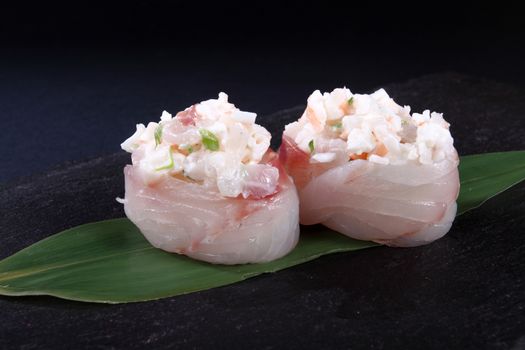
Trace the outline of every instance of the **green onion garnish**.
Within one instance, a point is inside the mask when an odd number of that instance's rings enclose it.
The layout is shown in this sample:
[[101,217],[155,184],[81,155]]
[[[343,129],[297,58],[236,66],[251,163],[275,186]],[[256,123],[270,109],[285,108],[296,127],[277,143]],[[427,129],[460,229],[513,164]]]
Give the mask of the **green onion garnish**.
[[162,141],[162,134],[163,128],[162,124],[159,124],[155,130],[154,135],[156,146],[158,146]]
[[211,132],[208,130],[204,129],[200,129],[199,131],[201,135],[203,144],[207,149],[211,151],[215,151],[219,150],[219,141],[216,135]]
[[164,166],[156,168],[155,170],[158,171],[172,169],[174,166],[173,154],[172,153],[171,147],[170,146],[169,153],[170,163]]
[[314,140],[311,140],[308,144],[308,146],[311,154],[312,153],[313,153],[315,148],[314,144]]
[[349,99],[348,100],[347,102],[350,106],[353,102],[353,96]]

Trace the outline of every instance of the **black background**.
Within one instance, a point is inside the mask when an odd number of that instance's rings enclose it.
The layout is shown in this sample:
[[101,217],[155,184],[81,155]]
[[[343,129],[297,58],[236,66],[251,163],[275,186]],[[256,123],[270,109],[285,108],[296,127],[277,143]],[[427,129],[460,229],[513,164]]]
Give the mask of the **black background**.
[[[175,112],[224,90],[238,107],[261,114],[260,122],[278,132],[284,122],[270,113],[301,104],[314,89],[328,90],[345,85],[355,92],[367,92],[387,84],[400,102],[444,111],[457,134],[456,144],[462,154],[524,148],[520,120],[525,73],[523,63],[525,26],[519,6],[502,3],[455,2],[381,3],[290,1],[197,2],[107,1],[35,2],[23,1],[0,4],[0,184],[0,228],[19,227],[2,233],[1,258],[66,226],[123,214],[113,201],[96,201],[101,190],[113,199],[121,190],[104,182],[107,176],[115,184],[123,183],[116,172],[126,156],[115,156],[67,170],[67,163],[45,177],[35,175],[65,162],[75,162],[118,151],[120,143],[133,132],[135,123],[158,119],[163,109]],[[117,347],[128,348],[181,346],[234,348],[249,344],[257,347],[320,348],[524,348],[523,246],[523,185],[481,209],[459,219],[448,237],[431,245],[411,250],[385,248],[323,258],[313,263],[229,287],[143,304],[108,306],[82,304],[46,298],[1,298],[0,349],[12,345],[31,347]],[[431,73],[453,71],[471,75],[435,75],[403,85],[388,85]],[[501,205],[506,201],[521,204],[509,209]],[[92,210],[83,210],[82,201],[92,204]],[[90,171],[98,171],[105,176],[95,179]],[[506,83],[493,84],[480,78]]]
[[518,6],[504,3],[457,2],[364,2],[296,1],[248,1],[226,2],[176,1],[90,1],[49,2],[18,1],[0,5],[0,119],[3,129],[0,146],[10,151],[0,153],[0,182],[41,171],[64,161],[80,160],[117,151],[121,142],[132,133],[135,123],[158,119],[163,109],[175,112],[224,90],[239,107],[264,115],[302,103],[314,89],[328,90],[345,85],[355,92],[368,92],[387,83],[405,80],[434,72],[455,71],[523,86],[525,81],[523,65],[525,23]]

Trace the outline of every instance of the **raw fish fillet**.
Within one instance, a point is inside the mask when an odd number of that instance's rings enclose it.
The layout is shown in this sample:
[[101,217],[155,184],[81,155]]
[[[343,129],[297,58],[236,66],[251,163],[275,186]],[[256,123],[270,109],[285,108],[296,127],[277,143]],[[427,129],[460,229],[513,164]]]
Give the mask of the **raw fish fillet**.
[[385,165],[362,160],[345,161],[336,165],[323,163],[309,164],[309,155],[297,147],[293,140],[284,136],[280,151],[280,158],[289,174],[294,178],[297,185],[300,199],[300,224],[308,225],[321,223],[334,230],[356,239],[373,241],[391,246],[410,247],[429,243],[445,235],[449,230],[455,217],[457,207],[456,202],[459,191],[458,159],[452,160],[446,159],[438,163],[427,165],[410,163],[398,165],[389,164]]
[[294,184],[275,158],[272,165],[279,168],[279,184],[275,194],[258,199],[252,197],[244,198],[240,197],[234,198],[222,196],[216,189],[211,189],[199,183],[176,177],[165,177],[153,185],[145,185],[138,167],[129,165],[124,168],[126,193],[124,202],[126,215],[135,223],[146,238],[153,246],[168,251],[186,255],[196,259],[219,264],[235,264],[268,262],[284,256],[294,248],[299,238],[298,209],[298,197]]

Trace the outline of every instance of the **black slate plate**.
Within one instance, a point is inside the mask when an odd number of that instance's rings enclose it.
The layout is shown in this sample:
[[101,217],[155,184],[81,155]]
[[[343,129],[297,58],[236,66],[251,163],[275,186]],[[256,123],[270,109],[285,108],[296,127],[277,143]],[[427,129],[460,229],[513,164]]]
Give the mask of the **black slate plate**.
[[[525,185],[521,184],[490,201],[481,208],[460,217],[446,237],[428,246],[408,249],[376,248],[352,253],[331,255],[278,273],[261,276],[238,284],[183,296],[150,302],[120,305],[101,305],[66,301],[49,297],[0,297],[0,348],[140,348],[146,346],[160,348],[176,346],[226,348],[431,348],[435,349],[456,348],[525,348]],[[50,172],[9,183],[0,189],[0,258],[6,257],[34,242],[69,227],[93,221],[123,216],[122,207],[113,199],[123,194],[122,168],[129,158],[127,154],[119,153],[82,163],[64,165]],[[453,74],[441,74],[385,87],[394,98],[418,111],[424,107],[442,111],[453,126],[452,130],[460,154],[525,149],[524,92],[509,86]],[[258,119],[277,137],[284,124],[298,117],[300,107]]]

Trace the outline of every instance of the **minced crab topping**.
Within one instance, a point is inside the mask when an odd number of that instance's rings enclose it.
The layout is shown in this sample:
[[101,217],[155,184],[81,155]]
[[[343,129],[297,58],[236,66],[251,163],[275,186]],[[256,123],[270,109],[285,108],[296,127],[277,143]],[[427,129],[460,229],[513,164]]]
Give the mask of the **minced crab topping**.
[[416,113],[410,114],[410,107],[397,105],[382,88],[369,95],[363,94],[352,94],[348,88],[340,88],[323,94],[318,89],[309,96],[305,112],[299,120],[286,126],[284,135],[292,139],[302,150],[310,155],[310,163],[328,163],[334,161],[362,159],[381,164],[402,164],[410,161],[425,164],[433,164],[446,159],[453,159],[457,158],[448,124],[443,118],[442,114],[425,110],[422,114]]
[[241,195],[245,198],[250,197],[261,198],[276,192],[279,175],[278,169],[268,164],[259,164],[269,147],[271,135],[265,128],[255,123],[256,114],[242,111],[229,102],[226,93],[220,93],[218,99],[207,100],[190,107],[174,116],[164,110],[158,123],[151,122],[146,126],[138,123],[135,133],[121,144],[122,149],[132,154],[132,164],[140,169],[145,184],[153,185],[167,176],[215,187],[223,196],[234,197]]

